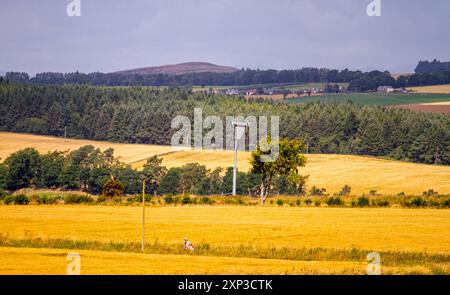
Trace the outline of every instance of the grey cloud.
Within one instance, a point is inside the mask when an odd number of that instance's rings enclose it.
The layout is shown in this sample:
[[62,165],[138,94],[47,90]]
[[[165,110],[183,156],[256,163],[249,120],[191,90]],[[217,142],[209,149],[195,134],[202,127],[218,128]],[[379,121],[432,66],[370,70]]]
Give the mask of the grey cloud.
[[206,61],[239,67],[263,68],[296,68],[304,66],[363,69],[387,69],[395,71],[411,71],[418,60],[436,58],[450,61],[450,0],[382,0],[382,17],[368,18],[365,10],[369,0],[177,0],[130,1],[82,0],[82,17],[68,17],[64,11],[69,0],[0,0],[0,70],[19,70],[33,73],[44,71],[101,71],[106,72],[129,68],[189,61]]

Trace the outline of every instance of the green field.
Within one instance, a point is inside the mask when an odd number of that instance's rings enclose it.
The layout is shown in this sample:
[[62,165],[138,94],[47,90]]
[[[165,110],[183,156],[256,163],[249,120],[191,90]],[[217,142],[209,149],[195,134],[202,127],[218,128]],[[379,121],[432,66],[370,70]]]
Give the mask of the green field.
[[[321,88],[321,89],[325,88],[326,84],[322,82],[319,82],[315,83],[300,83],[292,85],[284,85],[286,86],[281,85],[272,88],[279,90],[288,90],[294,92],[304,90],[302,89]],[[349,84],[350,83],[329,83],[330,86],[336,84],[345,88],[347,88]]]
[[412,93],[402,94],[398,93],[390,94],[368,93],[346,93],[344,94],[329,94],[321,96],[302,97],[288,100],[287,103],[302,103],[319,101],[326,102],[345,102],[349,100],[362,105],[398,105],[407,104],[426,103],[450,101],[450,94],[421,94],[417,93],[411,94]]
[[[262,88],[272,88],[276,90],[282,90],[299,91],[303,89],[318,88],[324,88],[326,83],[322,83],[277,83],[257,84],[241,85],[221,86],[207,85],[202,87],[198,85],[192,87],[195,90],[200,90],[202,89],[207,90],[211,88],[218,90],[227,89],[249,89],[261,87]],[[330,85],[337,84],[344,87],[348,87],[348,83],[330,83]]]

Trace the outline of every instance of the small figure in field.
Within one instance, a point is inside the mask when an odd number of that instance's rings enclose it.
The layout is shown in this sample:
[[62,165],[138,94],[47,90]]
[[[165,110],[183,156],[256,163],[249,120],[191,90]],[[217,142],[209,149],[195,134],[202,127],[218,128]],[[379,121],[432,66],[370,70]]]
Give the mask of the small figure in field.
[[190,241],[186,238],[184,238],[184,250],[189,251],[194,251],[194,248]]

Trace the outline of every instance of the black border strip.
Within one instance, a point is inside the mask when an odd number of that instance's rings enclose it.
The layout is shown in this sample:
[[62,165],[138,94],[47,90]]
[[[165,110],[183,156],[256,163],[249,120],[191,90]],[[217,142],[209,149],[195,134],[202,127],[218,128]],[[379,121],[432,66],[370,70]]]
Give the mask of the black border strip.
[[[259,275],[229,276],[208,275],[186,276],[181,275],[155,276],[45,276],[40,275],[34,276],[7,276],[0,276],[0,290],[5,291],[22,291],[28,288],[34,292],[38,291],[56,293],[87,291],[91,292],[102,291],[127,292],[128,295],[133,291],[146,291],[142,294],[149,294],[155,291],[169,292],[168,294],[257,294],[276,294],[280,292],[293,291],[299,292],[306,291],[342,291],[375,292],[390,291],[402,293],[412,291],[423,291],[428,293],[432,291],[439,291],[446,295],[445,289],[450,291],[450,276],[275,276]],[[211,291],[201,290],[179,290],[180,282],[186,283],[186,279],[189,282],[211,282]],[[271,288],[267,288],[264,281],[268,281]],[[225,281],[230,289],[224,289]],[[237,283],[241,281],[239,289],[236,289]],[[255,289],[250,288],[252,280]]]

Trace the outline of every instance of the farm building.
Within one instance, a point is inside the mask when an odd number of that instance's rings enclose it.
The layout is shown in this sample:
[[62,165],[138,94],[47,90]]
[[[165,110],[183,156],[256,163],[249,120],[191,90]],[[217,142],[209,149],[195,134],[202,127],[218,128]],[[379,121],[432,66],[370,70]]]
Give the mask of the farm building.
[[256,89],[249,89],[251,90],[246,90],[246,95],[254,95],[258,92],[257,91]]
[[239,95],[240,91],[239,93],[239,89],[229,89],[224,92],[228,95]]
[[380,86],[377,88],[377,92],[382,93],[390,93],[394,92],[394,88],[391,86]]

